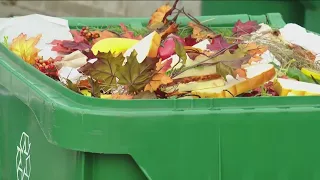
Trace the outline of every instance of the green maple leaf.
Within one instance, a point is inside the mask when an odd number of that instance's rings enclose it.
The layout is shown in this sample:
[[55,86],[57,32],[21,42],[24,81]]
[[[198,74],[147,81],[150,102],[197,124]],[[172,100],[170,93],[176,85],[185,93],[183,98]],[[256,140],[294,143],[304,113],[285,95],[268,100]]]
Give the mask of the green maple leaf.
[[88,80],[91,86],[91,93],[93,97],[99,97],[100,99],[101,95],[101,91],[100,93],[101,88],[98,82],[98,81],[95,80],[91,78],[88,78]]
[[102,82],[102,86],[104,90],[108,90],[111,87],[116,84],[116,75],[117,67],[122,65],[122,64],[124,60],[125,59],[123,55],[121,54],[115,57],[111,52],[106,53],[100,52],[98,52],[97,56],[96,54],[97,59],[98,60],[93,63],[94,64],[88,63],[86,65],[79,69],[79,71],[86,75],[87,75],[98,81]]
[[150,81],[155,70],[155,66],[157,61],[154,59],[147,58],[141,63],[138,62],[136,58],[137,54],[138,53],[134,50],[128,58],[127,56],[127,61],[125,65],[123,66],[118,66],[117,70],[116,75],[119,79],[118,84],[125,85],[127,86],[130,93],[134,92],[138,92],[144,88]]
[[221,75],[225,80],[227,80],[226,77],[228,75],[232,75],[235,79],[234,73],[234,69],[229,66],[226,65],[222,62],[218,62],[220,63],[217,63],[216,67],[217,73]]

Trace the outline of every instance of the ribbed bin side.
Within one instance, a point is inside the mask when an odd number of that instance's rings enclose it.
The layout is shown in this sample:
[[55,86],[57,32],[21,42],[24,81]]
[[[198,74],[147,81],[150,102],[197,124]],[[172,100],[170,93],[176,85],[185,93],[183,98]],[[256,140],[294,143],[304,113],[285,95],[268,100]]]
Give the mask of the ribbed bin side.
[[[0,55],[0,139],[3,144],[0,148],[0,164],[1,180],[25,179],[40,180],[142,180],[146,179],[159,180],[232,180],[236,179],[253,180],[287,179],[294,180],[308,179],[313,180],[319,179],[319,160],[317,153],[320,149],[317,139],[320,134],[318,130],[320,123],[318,116],[320,105],[319,97],[296,97],[205,99],[161,100],[136,100],[122,101],[91,98],[75,94],[16,57],[1,45]],[[239,14],[241,15],[216,16],[209,26],[229,28],[239,19],[243,21],[250,20],[267,23],[278,28],[283,26],[284,22],[279,14],[251,15]],[[141,28],[147,22],[147,18],[129,19],[69,18],[71,28],[82,24],[93,26],[115,25],[123,21]],[[181,18],[181,23],[186,24],[189,20]],[[213,17],[200,17],[202,21]]]

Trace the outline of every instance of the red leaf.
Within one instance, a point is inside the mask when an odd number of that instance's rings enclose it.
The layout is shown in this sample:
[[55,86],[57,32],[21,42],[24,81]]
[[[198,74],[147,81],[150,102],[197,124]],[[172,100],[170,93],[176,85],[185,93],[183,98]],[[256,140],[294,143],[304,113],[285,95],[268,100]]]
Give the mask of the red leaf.
[[78,42],[78,43],[74,41],[62,41],[62,46],[68,48],[70,48],[74,50],[78,50],[82,51],[83,50],[89,49],[92,47],[88,44],[83,42]]
[[74,40],[54,40],[50,43],[53,45],[52,50],[60,53],[71,53],[78,50],[83,51],[89,49],[91,49],[91,46],[85,37],[81,35],[79,31],[75,30],[70,30],[70,32],[73,36]]
[[86,52],[85,50],[81,52],[86,56],[87,56],[88,60],[96,58],[96,57],[91,50],[87,51]]
[[85,42],[86,40],[87,39],[83,36],[81,36],[80,32],[76,30],[70,30],[70,32],[73,36],[75,42]]
[[212,41],[210,45],[207,45],[207,49],[214,51],[218,51],[228,47],[231,45],[228,43],[227,42],[221,35],[218,35],[216,36],[212,39]]
[[122,37],[127,38],[141,40],[143,37],[140,35],[136,37],[135,37],[133,32],[128,30],[128,28],[122,23],[120,23],[120,26],[123,32]]
[[196,44],[197,44],[197,43],[196,39],[191,37],[191,35],[190,35],[184,39],[185,43],[185,46],[192,46]]
[[69,53],[73,52],[72,49],[67,48],[61,45],[61,43],[55,43],[51,50],[54,51],[61,53]]
[[77,50],[83,51],[84,50],[91,49],[91,45],[87,44],[87,42],[78,42],[67,40],[62,40],[64,41],[59,40],[55,40],[50,44],[56,45],[52,47],[52,51],[60,52],[61,53],[69,53],[73,52]]
[[[207,49],[211,50],[212,51],[219,51],[223,49],[227,48],[232,44],[230,44],[220,35],[215,36],[212,40],[212,41],[210,45],[207,45]],[[235,46],[231,48],[230,47],[230,52],[231,52],[238,48],[239,47]]]
[[57,45],[63,41],[59,40],[54,40],[50,43],[53,45]]
[[235,24],[234,29],[233,27],[232,31],[236,36],[240,36],[245,34],[249,34],[258,30],[260,26],[258,25],[256,21],[248,21],[244,23],[242,23],[239,19]]

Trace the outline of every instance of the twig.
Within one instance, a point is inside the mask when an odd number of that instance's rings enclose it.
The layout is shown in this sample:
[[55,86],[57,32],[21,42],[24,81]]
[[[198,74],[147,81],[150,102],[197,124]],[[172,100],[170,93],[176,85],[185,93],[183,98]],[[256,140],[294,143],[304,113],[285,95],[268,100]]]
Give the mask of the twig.
[[173,77],[173,73],[175,72],[175,67],[181,62],[181,58],[179,56],[179,61],[172,67],[172,71],[170,75],[170,77]]
[[172,13],[176,8],[177,4],[179,0],[175,0],[175,1],[171,9],[167,12],[166,13],[163,18],[162,21],[164,23],[169,15],[173,14]]
[[[163,32],[164,32],[169,28],[171,24],[175,23],[181,12],[182,11],[178,11],[178,12],[175,16],[174,18],[169,21],[168,21],[161,27],[157,29],[157,31],[158,33]],[[162,38],[165,38],[163,35]]]
[[235,46],[239,44],[237,43],[231,45],[230,46],[219,51],[213,55],[208,57],[208,59],[206,59],[195,64],[191,66],[189,66],[183,69],[179,72],[172,77],[175,77],[192,68],[194,68],[201,64],[202,64],[210,60],[211,60],[216,57],[222,54],[227,50],[230,49]]
[[208,19],[200,22],[201,24],[204,23],[214,20],[216,19],[214,18],[210,18],[212,19]]
[[189,53],[193,53],[206,56],[206,57],[210,57],[208,55],[202,52],[201,52],[194,50],[190,49],[192,50],[187,50],[186,53],[188,54]]
[[190,14],[185,12],[184,9],[181,9],[181,10],[186,16],[187,17],[192,21],[196,23],[197,25],[201,27],[207,31],[215,33],[213,30],[208,27],[204,25],[198,20],[193,16]]

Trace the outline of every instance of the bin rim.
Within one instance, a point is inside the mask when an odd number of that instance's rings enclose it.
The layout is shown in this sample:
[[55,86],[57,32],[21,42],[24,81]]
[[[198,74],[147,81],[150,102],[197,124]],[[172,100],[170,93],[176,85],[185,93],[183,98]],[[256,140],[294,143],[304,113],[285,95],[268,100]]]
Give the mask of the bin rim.
[[[16,77],[20,79],[20,83],[25,83],[25,87],[29,88],[29,94],[31,89],[44,98],[49,100],[49,99],[58,104],[66,102],[72,102],[85,108],[91,109],[95,108],[124,109],[144,110],[159,109],[169,109],[173,110],[182,109],[206,109],[219,110],[222,108],[254,108],[270,106],[283,107],[287,107],[309,105],[319,104],[319,99],[311,96],[307,97],[264,97],[254,98],[250,97],[232,98],[212,98],[190,99],[142,99],[126,100],[104,99],[89,97],[75,93],[62,85],[58,82],[53,80],[25,62],[1,44],[0,49],[0,64],[9,72]],[[266,15],[268,23],[274,23],[274,25],[280,27],[285,25],[279,13],[271,13]],[[20,98],[25,98],[24,95],[19,94],[21,90],[17,91],[16,85],[5,83],[4,77],[0,78],[0,84],[7,88]],[[76,19],[89,22],[91,18],[65,18],[71,20],[71,22],[76,20]],[[147,20],[147,18],[135,18],[141,20]],[[224,15],[230,17],[239,15]],[[219,16],[205,16],[208,17],[215,17],[219,18]],[[237,20],[232,17],[234,22]],[[300,102],[295,104],[291,102]]]

